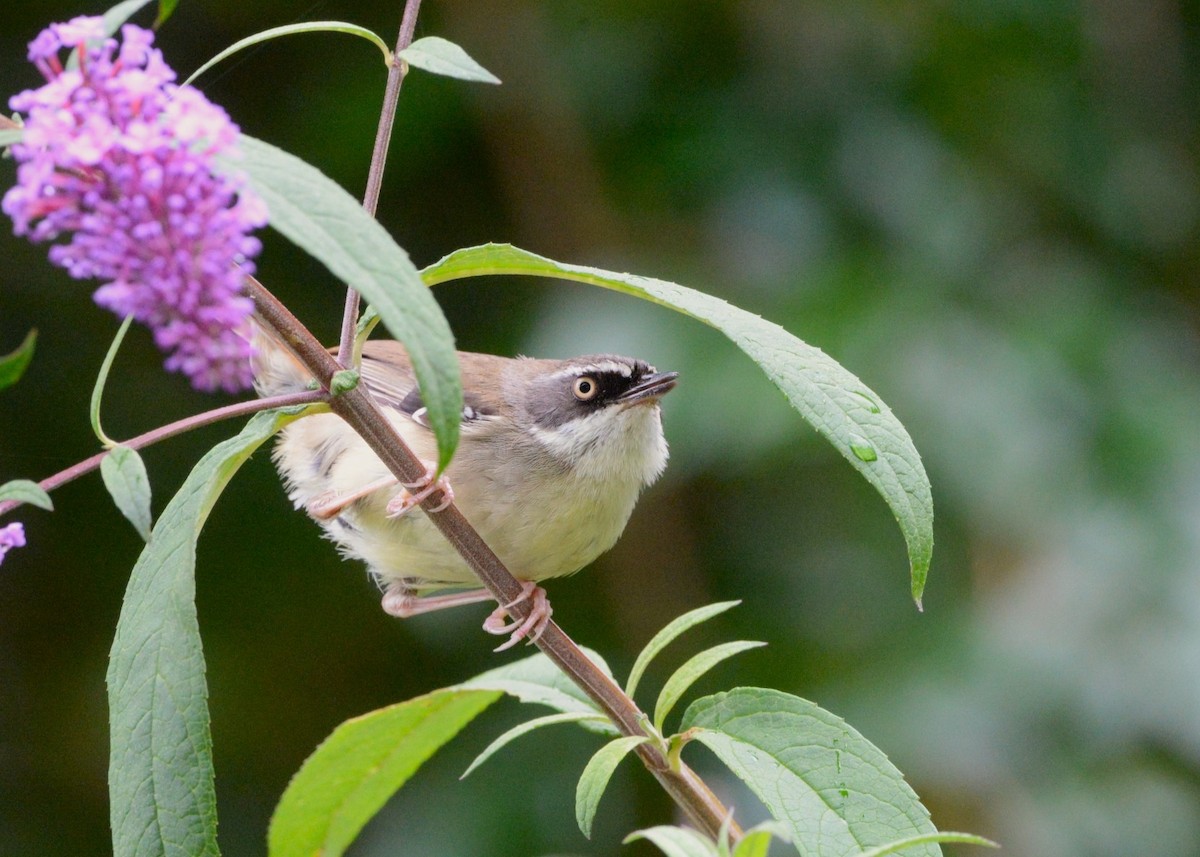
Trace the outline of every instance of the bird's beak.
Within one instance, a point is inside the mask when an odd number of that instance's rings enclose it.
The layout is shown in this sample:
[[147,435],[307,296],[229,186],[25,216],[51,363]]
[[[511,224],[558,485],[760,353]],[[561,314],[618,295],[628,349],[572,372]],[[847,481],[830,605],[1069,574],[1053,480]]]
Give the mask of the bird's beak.
[[667,372],[665,373],[654,373],[646,375],[619,397],[619,401],[624,404],[632,404],[657,401],[676,386],[678,376],[678,372]]

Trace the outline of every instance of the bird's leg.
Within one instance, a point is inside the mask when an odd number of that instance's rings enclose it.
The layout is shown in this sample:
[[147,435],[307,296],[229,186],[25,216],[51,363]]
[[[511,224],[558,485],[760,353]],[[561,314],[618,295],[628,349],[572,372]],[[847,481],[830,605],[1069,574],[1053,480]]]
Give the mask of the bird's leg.
[[[483,625],[484,630],[495,635],[511,634],[510,639],[494,651],[504,651],[524,639],[534,642],[540,638],[550,620],[552,612],[545,590],[531,581],[522,581],[522,594],[514,601],[496,608]],[[393,581],[388,584],[382,599],[382,607],[387,614],[400,618],[406,618],[447,608],[490,600],[492,596],[487,590],[480,589],[433,596],[419,596],[402,581]],[[532,600],[531,613],[523,620],[504,621],[509,617],[509,609],[524,600]]]
[[384,489],[396,484],[396,477],[390,474],[348,494],[335,491],[327,491],[317,496],[305,506],[307,513],[316,520],[329,520],[339,515],[347,507],[357,501],[379,490]]
[[387,614],[400,618],[406,618],[447,608],[490,600],[492,597],[487,590],[479,589],[434,596],[419,596],[401,581],[395,581],[388,584],[382,599],[382,608]]
[[405,490],[391,499],[386,508],[386,516],[390,518],[398,518],[410,511],[438,490],[442,493],[442,502],[436,507],[429,510],[435,512],[445,510],[454,500],[453,491],[446,476],[435,477],[436,472],[434,466],[427,466],[424,476],[415,482],[401,484]]
[[[434,492],[440,490],[443,494],[443,502],[431,511],[440,511],[448,506],[454,498],[452,489],[445,475],[435,480],[433,467],[427,467],[425,475],[414,483],[400,483],[406,490],[392,499],[387,506],[386,513],[389,518],[399,517],[414,508]],[[318,495],[305,506],[307,513],[316,520],[328,520],[337,516],[353,503],[380,490],[388,488],[400,482],[394,475],[390,474],[349,493],[330,491]]]
[[[484,631],[496,635],[512,634],[508,641],[495,649],[498,653],[514,646],[523,639],[527,639],[531,643],[535,642],[541,637],[551,618],[552,609],[544,589],[536,585],[534,581],[520,581],[522,585],[522,594],[512,602],[497,607],[483,624]],[[510,608],[523,601],[531,601],[530,614],[523,620],[514,619],[510,621],[504,621],[511,616]]]

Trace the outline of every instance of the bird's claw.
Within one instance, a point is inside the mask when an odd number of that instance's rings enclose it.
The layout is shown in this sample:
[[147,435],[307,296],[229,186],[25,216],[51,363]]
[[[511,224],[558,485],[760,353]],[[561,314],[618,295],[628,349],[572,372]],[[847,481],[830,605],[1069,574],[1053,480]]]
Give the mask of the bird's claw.
[[[521,595],[510,603],[497,607],[484,622],[483,629],[490,634],[499,635],[511,634],[509,640],[493,650],[499,652],[513,647],[523,639],[527,639],[530,644],[535,643],[541,637],[549,623],[552,615],[552,609],[544,589],[531,581],[523,581]],[[524,619],[512,619],[510,609],[523,601],[530,601],[530,611]]]
[[331,490],[320,493],[305,505],[306,513],[315,520],[322,521],[329,520],[337,516],[345,507],[338,492]]
[[421,479],[410,483],[401,483],[404,490],[389,501],[385,513],[388,518],[398,518],[415,508],[436,492],[442,492],[442,501],[436,506],[426,511],[433,512],[443,511],[453,503],[454,499],[453,491],[446,475],[436,477],[436,470],[430,465]]

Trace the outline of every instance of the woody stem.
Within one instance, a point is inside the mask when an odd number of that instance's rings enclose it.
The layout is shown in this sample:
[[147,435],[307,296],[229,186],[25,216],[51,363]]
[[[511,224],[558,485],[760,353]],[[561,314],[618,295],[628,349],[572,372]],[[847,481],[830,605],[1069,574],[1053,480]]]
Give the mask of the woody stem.
[[[624,735],[644,736],[647,716],[621,688],[592,662],[557,624],[551,621],[535,644],[608,715]],[[442,497],[434,495],[421,501],[422,509],[465,560],[499,604],[517,603],[510,610],[522,621],[529,615],[529,601],[519,599],[524,589],[453,503],[439,509]],[[331,399],[328,406],[358,433],[393,474],[403,483],[414,483],[426,476],[426,467],[410,449],[361,385]],[[636,750],[647,768],[699,828],[715,838],[730,812],[699,777],[683,763],[673,770],[661,748],[649,741]],[[254,301],[259,316],[277,332],[326,389],[340,367],[338,362],[278,300],[253,278],[247,278],[246,292]],[[731,835],[736,838],[741,830],[731,824]]]

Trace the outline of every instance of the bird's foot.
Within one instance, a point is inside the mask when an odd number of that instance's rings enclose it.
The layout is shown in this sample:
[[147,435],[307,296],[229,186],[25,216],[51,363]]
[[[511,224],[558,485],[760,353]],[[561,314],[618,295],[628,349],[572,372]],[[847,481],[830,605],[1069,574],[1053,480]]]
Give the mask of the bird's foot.
[[331,520],[341,514],[347,507],[361,499],[379,490],[387,488],[395,484],[396,480],[394,476],[389,475],[351,492],[341,492],[332,490],[324,492],[316,496],[305,505],[305,509],[309,516],[319,521]]
[[[522,581],[522,594],[510,603],[497,607],[483,624],[484,630],[491,634],[498,635],[511,634],[509,640],[493,650],[497,652],[511,648],[523,639],[527,639],[529,643],[534,643],[541,637],[549,623],[552,615],[552,609],[544,589],[531,581]],[[531,602],[528,615],[523,619],[512,619],[511,608],[525,601]]]
[[441,492],[442,500],[437,506],[427,511],[436,512],[446,509],[454,500],[454,494],[446,475],[436,477],[436,470],[431,466],[427,466],[425,474],[421,479],[410,483],[401,483],[404,490],[389,501],[386,508],[386,517],[391,518],[398,518],[409,512],[436,492]]

